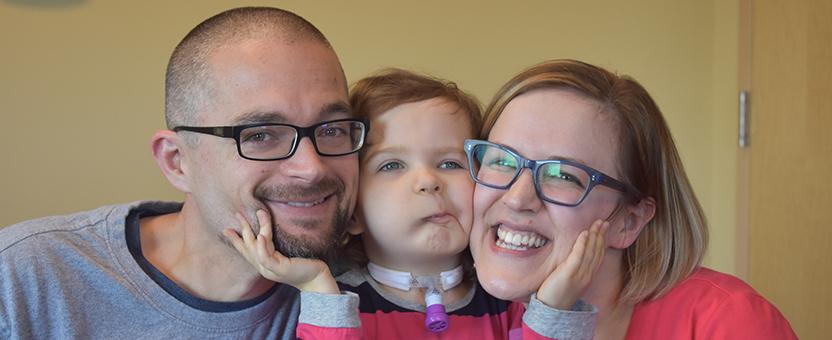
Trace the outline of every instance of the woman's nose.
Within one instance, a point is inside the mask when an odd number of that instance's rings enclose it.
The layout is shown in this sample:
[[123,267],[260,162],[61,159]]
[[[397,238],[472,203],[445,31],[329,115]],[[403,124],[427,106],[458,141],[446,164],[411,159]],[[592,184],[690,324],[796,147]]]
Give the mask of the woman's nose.
[[503,195],[502,200],[509,208],[515,211],[536,211],[540,209],[543,204],[541,199],[539,198],[535,189],[533,175],[531,170],[522,172],[514,183],[507,189]]

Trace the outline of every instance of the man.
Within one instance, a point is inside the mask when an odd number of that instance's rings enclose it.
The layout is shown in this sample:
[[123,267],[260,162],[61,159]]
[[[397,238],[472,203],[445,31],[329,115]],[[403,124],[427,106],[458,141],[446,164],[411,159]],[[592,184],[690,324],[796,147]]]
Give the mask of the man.
[[354,208],[358,176],[357,150],[361,147],[367,127],[361,120],[341,121],[351,117],[345,78],[336,55],[324,36],[311,24],[293,13],[271,8],[240,8],[221,13],[196,26],[173,51],[166,77],[166,117],[169,130],[156,131],[151,141],[151,152],[170,183],[185,194],[184,204],[147,201],[105,207],[72,215],[41,218],[11,226],[0,231],[0,338],[294,338],[299,310],[298,292],[294,288],[263,279],[220,233],[225,228],[239,226],[234,213],[241,212],[256,227],[256,210],[270,211],[276,246],[287,256],[325,258],[337,242]]

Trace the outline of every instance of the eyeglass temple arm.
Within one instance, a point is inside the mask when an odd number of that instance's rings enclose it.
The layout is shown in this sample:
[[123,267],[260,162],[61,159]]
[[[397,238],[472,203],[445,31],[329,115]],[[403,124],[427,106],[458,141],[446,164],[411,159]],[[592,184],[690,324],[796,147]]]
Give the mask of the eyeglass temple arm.
[[595,176],[599,176],[599,184],[619,191],[625,193],[629,192],[628,191],[627,187],[621,182],[611,177],[599,172]]
[[175,128],[172,130],[176,132],[181,131],[188,131],[206,134],[214,135],[220,137],[233,137],[233,127],[229,126],[207,127],[198,127],[180,126]]

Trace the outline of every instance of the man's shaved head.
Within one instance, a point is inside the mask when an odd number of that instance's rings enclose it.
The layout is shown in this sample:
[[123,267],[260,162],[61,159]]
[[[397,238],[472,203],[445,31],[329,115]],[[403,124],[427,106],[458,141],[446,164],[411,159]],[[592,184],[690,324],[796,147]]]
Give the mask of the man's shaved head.
[[312,41],[331,48],[330,44],[323,34],[309,22],[296,14],[281,9],[265,7],[247,7],[229,10],[205,20],[188,33],[175,49],[169,61],[166,76],[166,90],[165,111],[167,127],[171,129],[176,126],[183,125],[198,126],[196,113],[213,102],[216,95],[211,76],[212,71],[209,62],[210,57],[216,50],[230,44],[259,39],[276,39],[289,44]]

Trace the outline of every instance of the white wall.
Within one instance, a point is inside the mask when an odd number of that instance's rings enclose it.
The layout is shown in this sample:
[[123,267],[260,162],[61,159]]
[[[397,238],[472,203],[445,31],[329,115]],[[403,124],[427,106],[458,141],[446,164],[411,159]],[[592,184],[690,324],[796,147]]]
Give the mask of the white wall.
[[69,213],[109,204],[144,199],[182,200],[182,195],[169,186],[149,154],[149,138],[155,130],[164,128],[163,107],[165,65],[173,47],[195,24],[223,10],[243,5],[275,5],[297,12],[318,26],[329,38],[340,57],[349,81],[353,81],[381,67],[404,67],[451,79],[487,103],[498,87],[523,68],[547,59],[572,58],[587,61],[636,78],[651,92],[669,121],[690,177],[713,226],[709,266],[732,274],[734,270],[734,95],[736,88],[736,1],[524,1],[426,1],[412,2],[364,1],[334,2],[316,1],[166,1],[0,0],[0,162],[0,227],[40,216]]

